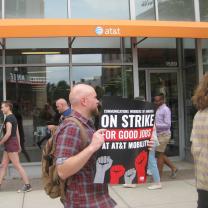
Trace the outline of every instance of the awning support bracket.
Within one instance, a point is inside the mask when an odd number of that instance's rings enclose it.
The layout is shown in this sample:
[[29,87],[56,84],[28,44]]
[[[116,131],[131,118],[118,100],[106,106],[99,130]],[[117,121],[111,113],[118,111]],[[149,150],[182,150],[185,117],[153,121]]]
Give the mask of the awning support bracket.
[[0,46],[3,48],[1,49],[5,49],[5,43],[4,43],[0,41]]
[[69,48],[71,48],[76,38],[77,37],[73,37],[70,43],[69,44]]
[[135,47],[142,42],[148,38],[149,37],[146,37],[142,39],[141,40],[134,44],[134,48]]

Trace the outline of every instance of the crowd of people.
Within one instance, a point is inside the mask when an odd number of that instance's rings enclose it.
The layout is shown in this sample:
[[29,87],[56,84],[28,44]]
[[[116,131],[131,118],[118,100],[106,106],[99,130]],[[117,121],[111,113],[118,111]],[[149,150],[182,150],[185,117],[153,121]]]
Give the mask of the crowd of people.
[[[51,115],[49,106],[46,104],[41,114],[47,119],[48,134],[36,144],[41,148],[43,142],[51,137],[51,129],[54,125],[58,127],[56,133],[56,149],[55,154],[57,171],[60,178],[65,180],[69,177],[73,177],[66,186],[66,197],[65,208],[76,207],[84,207],[97,208],[101,207],[110,208],[116,206],[116,202],[110,197],[107,184],[97,184],[93,183],[93,177],[95,169],[95,154],[104,142],[103,134],[106,130],[102,129],[95,130],[93,121],[95,121],[99,115],[98,107],[99,103],[95,89],[89,85],[83,84],[77,84],[71,90],[69,96],[70,107],[66,100],[61,98],[56,101],[56,107],[58,114]],[[193,102],[198,111],[194,118],[193,127],[191,136],[192,146],[192,152],[196,169],[198,198],[198,208],[203,208],[208,207],[208,168],[208,161],[207,163],[208,150],[208,75],[205,75],[203,80],[199,85],[193,97]],[[161,179],[164,163],[171,169],[171,173],[170,177],[175,178],[178,171],[177,167],[169,160],[165,153],[166,149],[171,137],[171,113],[170,109],[165,103],[165,98],[163,93],[155,95],[154,100],[156,108],[155,123],[151,140],[148,144],[150,149],[148,163],[148,174],[152,176],[153,182],[148,188],[149,190],[162,189]],[[22,188],[17,192],[27,192],[32,190],[30,182],[26,173],[19,160],[19,154],[21,150],[29,162],[30,158],[24,146],[24,134],[21,115],[18,110],[18,106],[8,101],[4,101],[1,105],[1,109],[5,117],[3,130],[4,134],[0,141],[0,145],[4,145],[4,150],[1,164],[0,175],[0,187],[6,172],[10,160],[23,180],[24,184]],[[69,116],[74,117],[80,121],[88,134],[88,145],[83,148],[80,141],[80,128],[72,122],[65,122],[65,118]],[[128,187],[127,183],[124,187]]]

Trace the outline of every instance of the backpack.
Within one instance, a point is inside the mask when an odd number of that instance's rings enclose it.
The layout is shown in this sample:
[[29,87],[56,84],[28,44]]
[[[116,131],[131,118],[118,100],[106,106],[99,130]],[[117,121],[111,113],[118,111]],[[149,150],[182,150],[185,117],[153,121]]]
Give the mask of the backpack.
[[[47,142],[43,149],[42,154],[42,162],[41,160],[42,166],[42,180],[44,189],[47,195],[48,195],[52,198],[55,198],[60,197],[61,202],[64,203],[65,199],[65,195],[66,183],[69,183],[70,179],[69,177],[67,180],[62,180],[58,175],[56,167],[55,154],[54,156],[56,149],[56,140],[55,135],[57,128],[58,127],[56,127],[52,130],[50,139]],[[83,149],[86,146],[88,138],[87,133],[81,122],[77,119],[73,117],[69,116],[71,117],[66,117],[63,122],[67,122],[69,121],[75,123],[80,129],[80,135],[82,142],[81,148]]]

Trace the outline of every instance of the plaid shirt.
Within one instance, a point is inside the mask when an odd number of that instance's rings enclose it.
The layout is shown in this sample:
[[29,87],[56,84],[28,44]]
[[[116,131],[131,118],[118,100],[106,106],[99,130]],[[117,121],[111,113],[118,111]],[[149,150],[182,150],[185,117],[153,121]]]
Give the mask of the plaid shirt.
[[[107,184],[93,184],[95,173],[96,161],[96,157],[94,154],[81,170],[74,175],[70,177],[71,181],[67,184],[66,197],[66,201],[65,208],[110,208],[115,207],[116,204],[113,199],[111,199],[108,193],[108,188]],[[81,147],[80,129],[75,123],[68,121],[64,121],[59,127],[56,134],[56,142],[57,142],[55,155],[57,159],[60,158],[68,158],[77,154],[82,150]],[[90,143],[93,134],[95,130],[92,121],[88,120],[75,111],[71,115],[76,118],[80,120],[87,132],[89,140],[88,142]]]

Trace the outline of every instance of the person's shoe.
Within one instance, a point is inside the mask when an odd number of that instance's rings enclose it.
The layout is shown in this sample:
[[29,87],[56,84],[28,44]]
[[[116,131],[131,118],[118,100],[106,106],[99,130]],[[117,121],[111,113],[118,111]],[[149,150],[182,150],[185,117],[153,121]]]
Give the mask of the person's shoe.
[[148,169],[147,170],[147,175],[152,176],[152,172]]
[[160,184],[154,184],[150,186],[149,185],[148,189],[151,190],[161,189],[162,187],[162,185]]
[[25,193],[23,192],[28,192],[32,191],[32,188],[30,184],[24,184],[22,188],[17,191],[19,193],[23,193],[21,192]]
[[176,168],[174,172],[173,170],[170,177],[173,179],[175,179],[177,175],[178,169]]
[[136,184],[123,184],[123,187],[128,188],[135,188],[136,186]]

